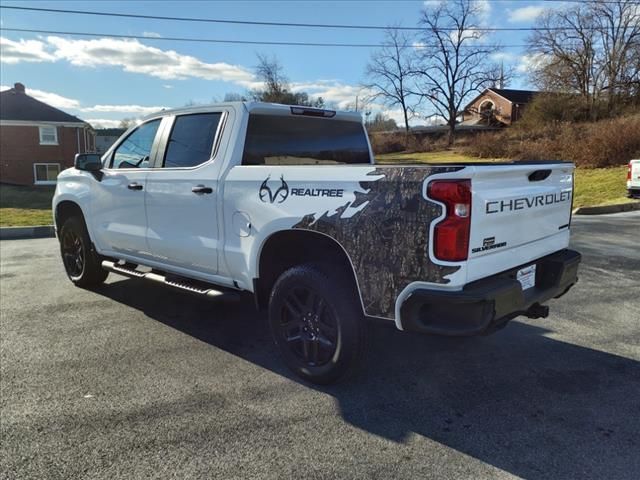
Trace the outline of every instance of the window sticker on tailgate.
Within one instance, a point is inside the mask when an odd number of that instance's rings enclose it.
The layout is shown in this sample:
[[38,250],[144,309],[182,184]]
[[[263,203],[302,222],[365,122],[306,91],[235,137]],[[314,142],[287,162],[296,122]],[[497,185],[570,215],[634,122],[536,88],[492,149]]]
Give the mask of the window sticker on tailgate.
[[523,290],[531,288],[535,286],[536,265],[534,264],[521,269],[517,273],[517,279],[521,284]]

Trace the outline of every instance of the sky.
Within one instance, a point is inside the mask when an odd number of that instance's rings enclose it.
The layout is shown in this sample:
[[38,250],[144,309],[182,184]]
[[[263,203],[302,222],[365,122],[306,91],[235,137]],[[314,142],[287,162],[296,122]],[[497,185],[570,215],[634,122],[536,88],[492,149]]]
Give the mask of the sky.
[[[0,9],[0,27],[144,36],[141,40],[111,38],[107,35],[92,38],[58,34],[46,34],[0,31],[0,89],[5,90],[18,81],[26,86],[28,94],[91,123],[96,127],[115,127],[124,118],[138,118],[159,109],[221,101],[228,92],[242,93],[260,86],[253,73],[258,53],[276,57],[282,65],[293,89],[307,91],[312,97],[321,96],[337,108],[346,108],[367,93],[362,87],[366,65],[375,48],[248,45],[184,42],[156,39],[160,37],[189,37],[260,41],[351,43],[380,44],[384,39],[384,32],[379,30],[339,29],[220,24],[80,15]],[[429,8],[430,1],[139,1],[3,1],[1,5],[127,13],[147,15],[303,23],[416,26],[423,8]],[[544,8],[554,8],[562,3],[507,0],[477,0],[481,7],[483,27],[530,27]],[[504,47],[493,59],[514,69],[516,75],[509,88],[530,88],[526,69],[532,60],[525,48]],[[523,45],[528,32],[495,32],[489,41],[503,45]],[[383,109],[392,118],[401,120],[398,109]],[[384,108],[374,103],[372,111]],[[424,118],[432,112],[423,111]]]

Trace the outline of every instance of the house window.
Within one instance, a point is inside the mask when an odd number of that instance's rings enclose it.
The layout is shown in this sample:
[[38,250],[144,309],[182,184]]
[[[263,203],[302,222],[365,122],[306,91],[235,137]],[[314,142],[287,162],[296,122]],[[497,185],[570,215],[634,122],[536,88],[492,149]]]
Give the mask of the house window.
[[52,126],[40,126],[39,130],[40,145],[58,145],[57,128]]
[[55,184],[57,177],[60,172],[60,164],[56,163],[34,163],[34,172],[35,184],[40,184],[44,185],[51,184]]

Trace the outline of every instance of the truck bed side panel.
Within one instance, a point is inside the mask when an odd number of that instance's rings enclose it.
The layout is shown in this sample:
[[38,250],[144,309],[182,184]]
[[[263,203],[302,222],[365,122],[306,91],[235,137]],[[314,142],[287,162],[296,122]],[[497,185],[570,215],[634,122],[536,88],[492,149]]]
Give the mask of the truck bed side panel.
[[[225,242],[225,255],[230,275],[249,288],[253,278],[241,278],[247,274],[258,276],[257,265],[261,247],[272,234],[285,229],[304,229],[328,235],[337,241],[349,256],[354,268],[364,309],[367,315],[391,319],[395,318],[395,299],[406,286],[417,280],[445,286],[461,266],[434,263],[429,256],[429,233],[431,223],[442,214],[442,206],[423,197],[425,179],[432,175],[460,171],[462,166],[353,166],[241,166],[232,168],[225,181]],[[251,233],[234,234],[233,215],[248,219],[251,225]]]
[[360,213],[349,218],[341,218],[343,207],[334,215],[325,214],[316,219],[313,214],[306,215],[294,228],[311,230],[326,234],[338,241],[349,255],[357,275],[365,310],[368,315],[393,319],[396,298],[406,286],[417,279],[433,283],[448,283],[447,276],[457,271],[461,267],[439,265],[430,261],[428,253],[429,227],[433,219],[438,218],[442,212],[442,207],[423,198],[421,194],[425,178],[432,173],[443,173],[457,169],[432,168],[377,168],[370,176],[385,175],[381,180],[359,182],[366,193],[356,193],[356,201],[350,206],[354,208],[367,204]]

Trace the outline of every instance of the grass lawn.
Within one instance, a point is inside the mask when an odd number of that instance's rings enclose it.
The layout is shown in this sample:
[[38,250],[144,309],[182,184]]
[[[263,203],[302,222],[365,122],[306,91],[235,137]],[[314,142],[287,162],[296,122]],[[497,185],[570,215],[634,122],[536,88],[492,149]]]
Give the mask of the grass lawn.
[[455,151],[441,151],[439,152],[405,153],[395,153],[375,155],[376,162],[381,164],[410,163],[437,163],[460,162],[477,162],[481,161],[486,162],[495,160],[479,159],[474,157],[470,157]]
[[627,166],[618,166],[614,167],[590,169],[580,168],[576,169],[575,180],[574,207],[604,205],[632,202],[633,200],[626,197],[626,178]]
[[22,187],[0,184],[0,226],[19,226],[48,225],[52,223],[51,206],[51,202],[55,188],[54,186],[26,187]]

